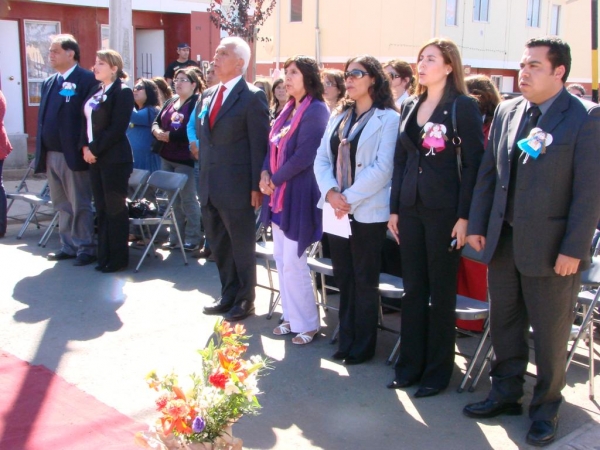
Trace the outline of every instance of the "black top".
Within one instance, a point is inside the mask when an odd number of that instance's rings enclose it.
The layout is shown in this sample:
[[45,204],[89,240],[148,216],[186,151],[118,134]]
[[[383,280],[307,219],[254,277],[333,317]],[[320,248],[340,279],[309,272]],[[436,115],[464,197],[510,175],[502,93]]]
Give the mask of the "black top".
[[167,66],[164,76],[164,78],[174,79],[174,73],[179,69],[194,66],[198,67],[198,65],[194,60],[188,59],[187,61],[182,63],[182,62],[177,61],[177,60]]
[[[354,180],[355,176],[356,156],[358,144],[361,135],[364,128],[364,126],[357,134],[354,139],[350,143],[350,150],[351,172],[352,179]],[[338,135],[339,124],[334,130],[331,137],[330,144],[333,157],[334,161],[337,161],[338,149],[340,144],[339,133]],[[356,123],[357,119],[356,113],[353,109],[350,120],[350,129]],[[337,180],[337,164],[333,164],[333,175]]]
[[418,148],[422,146],[423,132],[423,127],[419,126],[417,122],[417,116],[419,108],[422,103],[418,103],[415,106],[415,111],[408,120],[407,124],[405,129],[407,134],[410,139]]

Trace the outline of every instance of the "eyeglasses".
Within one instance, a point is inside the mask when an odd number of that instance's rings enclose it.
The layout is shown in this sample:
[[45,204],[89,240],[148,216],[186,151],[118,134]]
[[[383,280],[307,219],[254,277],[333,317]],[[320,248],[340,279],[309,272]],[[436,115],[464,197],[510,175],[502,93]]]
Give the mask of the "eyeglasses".
[[329,81],[326,81],[323,83],[325,87],[331,87],[335,86],[335,83],[333,83]]
[[144,86],[142,85],[137,85],[132,89],[135,91],[139,91],[144,90]]
[[351,78],[360,79],[370,74],[368,72],[357,69],[352,69],[354,70],[349,71],[344,74],[345,79]]
[[190,82],[190,80],[186,78],[176,78],[172,81],[175,83],[179,83]]
[[583,98],[584,96],[583,94],[579,93],[577,93],[573,94],[579,98]]
[[389,78],[393,80],[397,78],[401,78],[401,75],[394,73],[386,72],[386,74]]

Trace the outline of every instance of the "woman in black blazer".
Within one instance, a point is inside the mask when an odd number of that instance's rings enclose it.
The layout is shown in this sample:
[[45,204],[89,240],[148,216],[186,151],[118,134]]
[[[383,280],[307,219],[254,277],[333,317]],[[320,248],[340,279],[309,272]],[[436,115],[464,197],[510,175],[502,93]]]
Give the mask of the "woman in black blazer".
[[[435,38],[425,44],[418,55],[416,96],[404,101],[399,137],[397,142],[390,204],[391,214],[388,227],[401,245],[401,251],[405,296],[402,302],[400,359],[395,367],[396,378],[387,386],[393,390],[419,383],[415,398],[436,395],[448,386],[454,365],[456,293],[460,248],[465,244],[469,209],[478,169],[483,153],[482,119],[476,101],[467,95],[461,59],[457,46],[451,40]],[[458,136],[462,139],[462,154],[460,168],[457,159]],[[454,106],[458,134],[454,134],[452,120]]]
[[119,53],[111,49],[98,51],[93,71],[97,80],[101,82],[100,89],[87,99],[84,105],[85,123],[86,128],[82,134],[83,157],[90,165],[90,172],[97,216],[98,232],[98,264],[95,269],[106,274],[122,270],[128,267],[128,235],[129,221],[126,203],[128,180],[133,168],[132,150],[126,135],[131,113],[134,107],[134,100],[132,90],[121,81],[128,78],[123,69],[123,61]]

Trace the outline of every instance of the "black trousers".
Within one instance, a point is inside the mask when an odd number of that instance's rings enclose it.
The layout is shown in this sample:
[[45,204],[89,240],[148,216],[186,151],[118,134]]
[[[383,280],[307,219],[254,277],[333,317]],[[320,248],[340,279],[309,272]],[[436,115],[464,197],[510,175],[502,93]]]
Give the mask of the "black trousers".
[[208,203],[201,207],[202,216],[207,240],[209,241],[213,256],[218,269],[222,287],[221,294],[226,303],[238,303],[244,300],[254,301],[255,297],[256,275],[256,266],[255,247],[256,243],[255,224],[255,212],[248,198],[248,207],[235,209],[223,208],[217,209],[209,200]]
[[460,255],[458,251],[448,252],[452,230],[457,221],[455,208],[428,209],[419,200],[414,207],[401,207],[399,213],[399,234],[402,250],[402,266],[405,295],[402,301],[400,358],[395,367],[396,378],[420,382],[421,386],[443,389],[448,386],[454,365],[455,345],[455,319],[457,276]]
[[379,294],[378,290],[381,261],[381,253],[387,227],[387,223],[359,223],[354,218],[351,222],[352,235],[348,239],[332,235],[328,235],[335,282],[340,291],[339,329],[339,350],[357,359],[368,359],[374,356],[376,347],[379,303]]
[[112,164],[106,167],[100,167],[95,164],[90,165],[90,175],[96,211],[98,234],[98,245],[97,252],[98,262],[100,266],[110,265],[120,267],[127,266],[129,259],[129,250],[128,243],[129,223],[128,210],[126,204],[129,177],[133,167],[133,163],[124,163],[122,164]]
[[514,258],[512,228],[505,225],[492,260],[489,265],[488,279],[490,299],[491,338],[495,356],[491,366],[492,388],[489,397],[498,401],[518,401],[523,395],[524,377],[529,359],[529,326],[533,329],[533,338],[537,376],[529,411],[532,420],[550,420],[556,416],[562,400],[561,392],[566,382],[567,343],[574,317],[574,308],[580,285],[581,273],[569,276],[531,277],[523,275],[515,265]]

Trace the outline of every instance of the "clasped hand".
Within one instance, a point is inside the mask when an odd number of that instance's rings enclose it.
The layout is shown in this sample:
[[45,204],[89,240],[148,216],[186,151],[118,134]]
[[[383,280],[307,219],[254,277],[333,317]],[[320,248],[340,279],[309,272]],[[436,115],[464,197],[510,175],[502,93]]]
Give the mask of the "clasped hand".
[[170,132],[166,132],[161,130],[157,128],[153,129],[153,134],[157,140],[165,142],[169,142],[169,138]]
[[259,183],[259,188],[261,193],[267,195],[272,195],[276,187],[272,181],[270,175],[268,171],[265,170],[261,172],[261,179]]
[[88,146],[84,146],[83,149],[83,159],[89,164],[93,164],[97,162],[97,159],[90,150]]
[[337,218],[340,219],[350,212],[351,206],[347,201],[346,197],[342,194],[331,189],[327,194],[326,199],[330,204],[334,210]]

